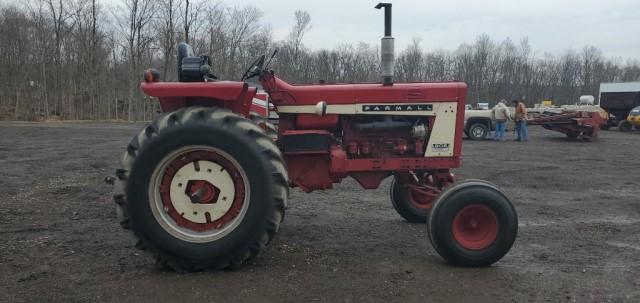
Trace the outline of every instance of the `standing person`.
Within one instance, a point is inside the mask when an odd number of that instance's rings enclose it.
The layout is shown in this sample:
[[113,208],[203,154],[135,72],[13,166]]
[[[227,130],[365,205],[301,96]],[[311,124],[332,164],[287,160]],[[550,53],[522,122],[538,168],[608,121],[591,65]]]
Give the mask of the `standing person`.
[[518,100],[513,100],[512,102],[515,106],[515,119],[516,125],[517,137],[516,141],[528,141],[527,118],[527,110],[526,105]]
[[505,104],[507,101],[503,99],[493,107],[492,112],[492,116],[495,123],[494,141],[505,141],[504,136],[507,122],[510,118],[510,113],[508,108]]

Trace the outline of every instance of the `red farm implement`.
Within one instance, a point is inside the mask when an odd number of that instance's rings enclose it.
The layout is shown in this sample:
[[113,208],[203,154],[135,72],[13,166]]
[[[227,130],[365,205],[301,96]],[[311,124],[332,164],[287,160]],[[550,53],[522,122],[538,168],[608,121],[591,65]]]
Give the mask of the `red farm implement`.
[[[349,176],[366,189],[376,189],[384,178],[393,177],[390,199],[397,212],[409,222],[428,222],[429,237],[437,252],[451,264],[463,266],[487,266],[501,259],[509,250],[515,240],[518,228],[516,211],[507,196],[493,184],[477,180],[456,182],[451,169],[459,167],[461,162],[464,107],[468,87],[463,82],[393,83],[393,39],[391,35],[391,4],[381,3],[376,8],[385,8],[385,36],[382,40],[381,55],[382,83],[292,85],[279,78],[267,68],[276,51],[268,58],[263,55],[251,64],[239,81],[217,81],[207,56],[195,56],[188,44],[178,46],[178,69],[180,82],[159,82],[158,71],[148,70],[141,88],[146,94],[159,100],[163,114],[132,139],[123,156],[122,167],[116,171],[114,195],[122,227],[132,231],[138,240],[136,247],[152,253],[159,264],[181,271],[238,268],[254,258],[272,239],[284,218],[291,186],[307,192],[327,189]],[[251,78],[258,78],[277,114],[277,129],[266,119],[250,112],[255,109],[257,88],[245,81]]]
[[600,127],[606,124],[606,121],[599,112],[579,111],[575,112],[554,114],[544,114],[534,119],[527,121],[529,125],[540,125],[546,129],[556,131],[564,134],[569,138],[577,138],[579,137],[586,141],[592,141],[597,139]]

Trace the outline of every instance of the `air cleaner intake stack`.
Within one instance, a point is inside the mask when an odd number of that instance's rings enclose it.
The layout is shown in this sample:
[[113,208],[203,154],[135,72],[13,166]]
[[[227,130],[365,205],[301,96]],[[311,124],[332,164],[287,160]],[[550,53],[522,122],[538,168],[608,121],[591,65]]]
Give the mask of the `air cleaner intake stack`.
[[375,6],[376,9],[384,8],[385,12],[385,32],[384,36],[381,40],[381,70],[383,85],[393,85],[394,63],[394,39],[391,32],[392,14],[392,3],[380,3]]

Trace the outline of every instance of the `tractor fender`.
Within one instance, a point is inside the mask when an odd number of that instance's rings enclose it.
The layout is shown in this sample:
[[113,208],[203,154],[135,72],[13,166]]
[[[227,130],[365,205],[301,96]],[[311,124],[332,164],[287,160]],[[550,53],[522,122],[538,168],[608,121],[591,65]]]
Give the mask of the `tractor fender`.
[[150,96],[158,98],[163,112],[169,112],[177,110],[181,108],[192,106],[198,106],[227,108],[237,113],[241,114],[248,115],[250,110],[253,98],[257,92],[257,88],[251,87],[245,82],[233,81],[216,81],[214,82],[143,82],[140,86],[144,93]]

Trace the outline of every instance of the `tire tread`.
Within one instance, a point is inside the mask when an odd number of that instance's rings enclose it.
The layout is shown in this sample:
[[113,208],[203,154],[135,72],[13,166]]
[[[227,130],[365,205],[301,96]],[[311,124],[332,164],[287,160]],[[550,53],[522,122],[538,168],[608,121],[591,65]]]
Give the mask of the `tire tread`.
[[[130,230],[135,238],[134,246],[138,249],[150,252],[155,258],[157,266],[171,269],[179,273],[206,270],[236,269],[246,264],[253,259],[265,248],[275,235],[284,217],[284,210],[287,203],[288,193],[288,177],[283,158],[274,141],[270,139],[263,129],[249,120],[239,116],[226,109],[198,107],[188,107],[159,117],[141,131],[128,145],[121,162],[122,167],[116,170],[116,178],[114,186],[113,199],[118,209],[120,225],[126,230]],[[270,200],[273,205],[272,212],[269,216],[264,228],[243,251],[236,253],[233,257],[217,262],[199,263],[192,260],[182,260],[173,256],[169,255],[160,248],[150,243],[146,243],[143,237],[139,235],[127,214],[127,203],[126,186],[129,174],[137,157],[153,137],[161,135],[179,125],[191,124],[192,123],[203,123],[207,124],[216,123],[227,129],[234,129],[242,132],[237,135],[247,135],[253,138],[263,152],[259,153],[275,181],[271,185],[272,196]]]

